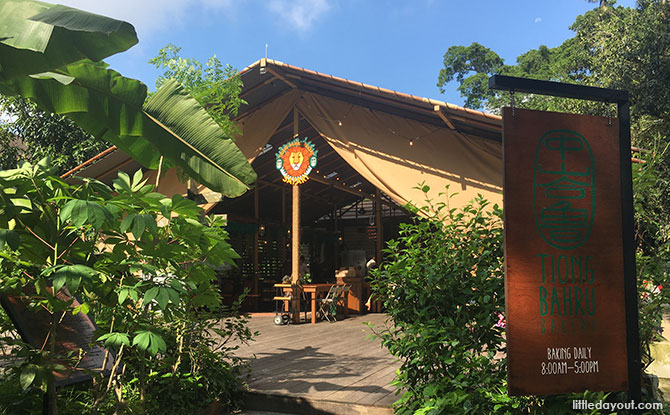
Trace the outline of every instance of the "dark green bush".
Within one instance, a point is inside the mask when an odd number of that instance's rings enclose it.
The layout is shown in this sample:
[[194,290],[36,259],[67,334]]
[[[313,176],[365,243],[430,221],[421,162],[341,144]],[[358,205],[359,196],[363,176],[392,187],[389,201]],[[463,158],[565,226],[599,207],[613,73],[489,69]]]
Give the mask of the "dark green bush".
[[499,314],[504,313],[503,282],[502,212],[498,206],[491,206],[481,197],[461,209],[450,209],[445,201],[435,203],[428,198],[429,186],[422,186],[428,205],[421,208],[422,217],[416,216],[412,223],[401,225],[398,239],[388,242],[382,267],[374,273],[372,287],[383,302],[392,323],[377,333],[390,352],[403,361],[395,384],[406,391],[395,407],[398,414],[426,413],[490,413],[518,408],[522,400],[506,398],[503,330],[495,327]]
[[[504,311],[503,226],[501,209],[480,197],[462,208],[450,209],[447,202],[436,202],[428,198],[429,186],[421,186],[426,198],[426,206],[420,208],[408,207],[417,214],[411,223],[401,225],[398,239],[388,242],[382,267],[373,271],[372,290],[381,299],[389,317],[384,327],[374,327],[375,335],[380,337],[390,352],[401,360],[402,364],[394,383],[402,392],[402,397],[393,405],[397,414],[514,414],[523,413],[572,414],[571,400],[578,399],[591,401],[627,402],[625,393],[608,394],[591,392],[530,398],[510,397],[507,392],[504,330],[496,326],[499,317]],[[641,303],[640,308],[641,343],[647,354],[650,342],[660,339],[658,333],[663,305],[667,303],[667,291],[657,287],[667,280],[667,261],[661,260],[651,261],[649,257],[641,254],[638,246],[638,259]],[[653,401],[649,391],[645,391],[645,401]]]

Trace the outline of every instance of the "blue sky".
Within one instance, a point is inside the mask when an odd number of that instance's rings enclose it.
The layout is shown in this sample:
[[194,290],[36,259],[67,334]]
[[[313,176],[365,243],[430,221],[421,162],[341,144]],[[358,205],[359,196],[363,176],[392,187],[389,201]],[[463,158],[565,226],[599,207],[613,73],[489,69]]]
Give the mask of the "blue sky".
[[[61,0],[61,3],[127,21],[135,25],[140,42],[128,51],[107,59],[111,66],[126,76],[143,80],[153,91],[156,76],[161,73],[146,62],[169,42],[182,47],[182,57],[192,57],[204,61],[214,54],[225,64],[241,69],[263,57],[268,43],[268,57],[294,65],[414,95],[438,99],[459,105],[463,102],[453,82],[442,95],[436,85],[444,54],[451,45],[467,45],[478,42],[494,50],[510,64],[518,55],[541,45],[556,46],[573,35],[569,28],[575,17],[596,6],[583,0],[485,0],[465,1],[443,0],[105,0]],[[620,5],[633,6],[635,0],[619,0]]]

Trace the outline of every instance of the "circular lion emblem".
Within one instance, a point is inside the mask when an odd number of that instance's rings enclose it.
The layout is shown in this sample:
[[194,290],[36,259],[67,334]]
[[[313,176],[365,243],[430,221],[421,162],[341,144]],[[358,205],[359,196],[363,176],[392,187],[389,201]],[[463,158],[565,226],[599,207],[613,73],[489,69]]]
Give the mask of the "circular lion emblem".
[[276,167],[281,173],[285,182],[293,185],[303,183],[308,180],[308,176],[312,169],[316,166],[317,158],[317,151],[312,143],[306,140],[301,140],[297,138],[281,146],[276,154]]

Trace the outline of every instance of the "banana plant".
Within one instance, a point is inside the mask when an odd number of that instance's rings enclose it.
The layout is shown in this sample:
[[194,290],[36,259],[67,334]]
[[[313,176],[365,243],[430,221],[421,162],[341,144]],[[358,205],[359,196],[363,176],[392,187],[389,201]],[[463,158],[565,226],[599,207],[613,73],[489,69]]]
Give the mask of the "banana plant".
[[4,81],[50,70],[83,59],[98,61],[117,53],[127,50],[138,42],[134,27],[128,23],[61,5],[56,5],[30,0],[0,0],[0,80]]
[[168,161],[163,166],[178,166],[196,181],[229,197],[236,197],[250,189],[257,176],[237,146],[211,118],[203,108],[175,81],[168,82],[147,100],[147,87],[140,81],[124,77],[100,60],[106,56],[125,50],[138,41],[134,29],[127,23],[62,6],[56,6],[30,0],[0,1],[0,93],[7,95],[19,95],[30,98],[45,110],[67,116],[94,136],[113,143],[145,167],[152,169],[158,169],[162,156]]

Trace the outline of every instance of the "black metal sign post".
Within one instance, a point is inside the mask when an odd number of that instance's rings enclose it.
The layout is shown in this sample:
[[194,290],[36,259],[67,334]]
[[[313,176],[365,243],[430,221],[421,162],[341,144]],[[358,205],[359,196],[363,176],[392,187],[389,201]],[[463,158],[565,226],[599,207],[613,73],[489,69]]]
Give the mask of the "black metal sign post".
[[634,237],[631,150],[630,121],[630,103],[628,91],[592,87],[579,85],[529,79],[499,75],[495,75],[489,78],[489,88],[499,90],[508,90],[512,92],[530,93],[560,97],[604,102],[617,104],[617,108],[619,127],[619,140],[622,226],[623,247],[624,284],[626,327],[629,398],[639,403],[642,399],[641,392],[641,380],[640,375],[641,365],[639,339],[638,300],[634,243]]

